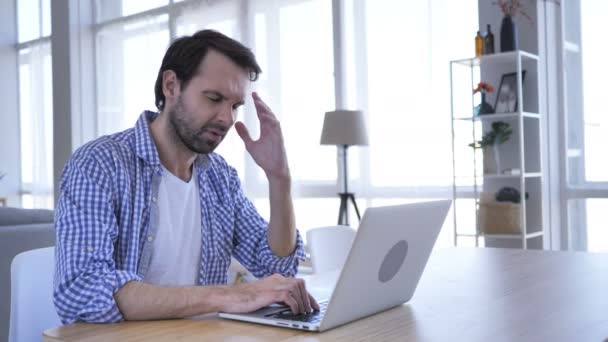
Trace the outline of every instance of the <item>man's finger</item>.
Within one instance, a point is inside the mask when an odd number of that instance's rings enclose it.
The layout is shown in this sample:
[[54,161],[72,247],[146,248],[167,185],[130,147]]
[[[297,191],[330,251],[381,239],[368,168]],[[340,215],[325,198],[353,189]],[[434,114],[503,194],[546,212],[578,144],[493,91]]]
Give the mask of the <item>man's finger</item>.
[[308,293],[308,295],[311,305],[314,310],[319,311],[320,309],[320,307],[318,303],[314,297]]
[[293,314],[298,314],[299,312],[299,308],[298,303],[295,299],[291,294],[290,291],[284,291],[282,301],[289,306]]
[[311,311],[311,305],[308,294],[305,287],[305,283],[303,279],[296,279],[297,282],[299,286],[300,296],[302,299],[305,311],[307,313]]
[[235,128],[237,132],[240,137],[244,142],[246,146],[253,142],[253,141],[246,127],[243,123],[239,121],[240,122],[235,123]]
[[266,116],[275,117],[272,111],[268,105],[263,101],[257,93],[258,92],[254,92],[253,91],[252,96],[254,100],[254,104],[256,108],[256,111],[259,117],[264,116]]

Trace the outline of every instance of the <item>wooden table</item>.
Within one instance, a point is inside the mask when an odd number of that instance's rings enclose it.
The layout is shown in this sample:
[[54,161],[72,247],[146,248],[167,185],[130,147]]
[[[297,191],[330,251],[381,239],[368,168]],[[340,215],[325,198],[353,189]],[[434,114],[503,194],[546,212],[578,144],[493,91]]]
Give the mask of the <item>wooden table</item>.
[[470,341],[604,341],[608,336],[608,254],[597,254],[499,249],[458,249],[437,249],[433,254],[411,302],[390,310],[322,333],[315,333],[225,320],[209,315],[193,319],[121,323],[104,325],[79,323],[50,329],[44,332],[44,341],[250,341]]

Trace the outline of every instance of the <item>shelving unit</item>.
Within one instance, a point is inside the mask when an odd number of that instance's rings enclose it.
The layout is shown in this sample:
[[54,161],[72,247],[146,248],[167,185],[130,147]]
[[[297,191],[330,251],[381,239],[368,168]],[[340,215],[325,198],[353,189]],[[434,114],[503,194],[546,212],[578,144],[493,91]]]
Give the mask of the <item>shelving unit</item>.
[[[544,231],[543,220],[542,186],[543,180],[541,137],[541,116],[539,102],[539,77],[538,56],[524,51],[513,51],[466,59],[450,61],[453,158],[454,238],[457,246],[461,238],[475,238],[475,246],[479,246],[482,238],[484,246],[499,247],[542,248]],[[518,221],[519,233],[489,234],[483,231],[496,231],[489,226],[499,227],[501,223],[485,219],[486,227],[481,227],[479,215],[487,213],[487,206],[480,201],[482,193],[494,194],[503,187],[516,188],[522,195],[522,201],[517,208],[511,209],[518,213]],[[494,85],[494,92],[485,96],[493,108],[495,97],[499,87],[502,75],[516,72],[516,85],[517,107],[514,112],[474,115],[474,107],[481,101],[471,94],[478,82],[483,81]],[[513,131],[508,141],[498,146],[502,169],[489,173],[483,167],[484,158],[489,158],[488,152],[468,147],[469,143],[480,140],[485,133],[491,129],[491,123],[499,121],[508,122]],[[470,208],[463,204],[465,199],[474,200],[475,220],[474,231],[471,231],[471,222],[460,222]],[[530,198],[524,200],[526,192]]]

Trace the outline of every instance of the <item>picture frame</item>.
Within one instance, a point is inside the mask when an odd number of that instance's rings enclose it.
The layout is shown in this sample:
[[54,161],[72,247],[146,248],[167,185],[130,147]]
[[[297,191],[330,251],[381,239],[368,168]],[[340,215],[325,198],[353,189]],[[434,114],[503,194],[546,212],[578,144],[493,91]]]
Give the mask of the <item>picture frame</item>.
[[[503,74],[497,92],[494,109],[494,113],[512,113],[518,111],[517,80],[517,75],[516,71],[511,73]],[[522,88],[525,78],[526,70],[522,70]]]

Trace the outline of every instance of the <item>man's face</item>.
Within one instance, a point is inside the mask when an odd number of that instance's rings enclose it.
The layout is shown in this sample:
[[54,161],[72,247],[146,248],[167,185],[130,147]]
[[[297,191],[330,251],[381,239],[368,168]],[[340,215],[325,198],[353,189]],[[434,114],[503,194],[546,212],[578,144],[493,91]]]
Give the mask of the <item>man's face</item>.
[[249,83],[248,72],[235,64],[225,56],[211,49],[202,61],[197,73],[188,84],[177,91],[171,98],[167,97],[167,112],[169,123],[176,136],[187,148],[196,153],[210,153],[218,146],[234,123],[236,119],[237,110],[244,102],[246,89]]

